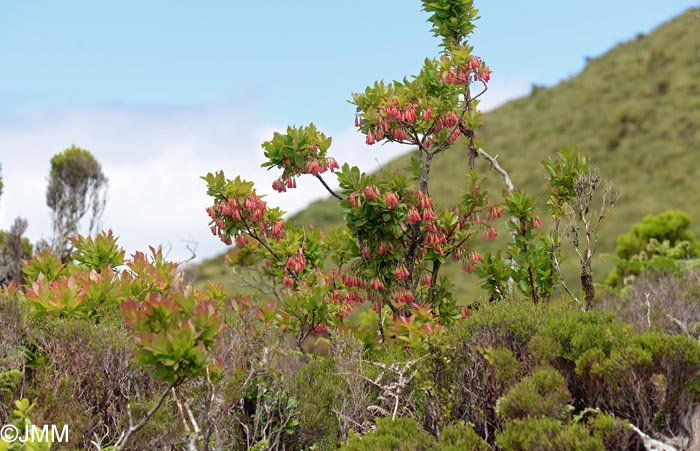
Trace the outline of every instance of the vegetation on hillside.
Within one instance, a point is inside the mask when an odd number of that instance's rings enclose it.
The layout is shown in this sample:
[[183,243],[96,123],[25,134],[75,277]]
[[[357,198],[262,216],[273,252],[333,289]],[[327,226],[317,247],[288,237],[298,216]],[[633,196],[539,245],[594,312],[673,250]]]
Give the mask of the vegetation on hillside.
[[[615,237],[649,214],[658,214],[668,209],[677,209],[687,212],[693,224],[700,224],[700,193],[695,186],[700,170],[695,161],[700,142],[700,62],[698,55],[698,10],[690,10],[646,35],[640,35],[600,56],[590,59],[581,73],[550,88],[534,86],[529,96],[508,103],[484,115],[480,133],[488,148],[511,174],[514,184],[536,198],[542,208],[547,197],[540,162],[557,154],[563,146],[575,146],[595,164],[603,169],[602,176],[613,179],[621,197],[608,220],[601,225],[598,255],[595,259],[596,281],[602,282],[614,265],[613,259],[603,255],[615,253]],[[453,182],[463,176],[462,162],[467,155],[464,149],[447,154],[434,163],[431,194],[439,201],[449,205],[459,197],[463,187]],[[322,228],[342,223],[341,211],[332,199],[314,203],[290,220],[299,224],[313,224]],[[484,294],[474,289],[479,283],[473,278],[459,276],[459,268],[447,266],[446,272],[456,285],[456,291],[466,303]],[[231,273],[217,264],[224,260],[218,258],[201,263],[199,279],[231,282]],[[568,280],[572,284],[576,281],[573,259],[562,263]],[[410,156],[406,155],[387,166],[391,168],[408,168]],[[500,180],[495,177],[490,187],[494,193],[500,191]],[[481,161],[479,169],[488,170],[489,162]]]

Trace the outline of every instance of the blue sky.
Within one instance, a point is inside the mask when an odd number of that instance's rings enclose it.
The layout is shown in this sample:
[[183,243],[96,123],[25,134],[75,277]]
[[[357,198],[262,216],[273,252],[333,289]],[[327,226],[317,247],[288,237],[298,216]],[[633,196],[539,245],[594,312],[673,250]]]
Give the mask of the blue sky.
[[[0,228],[6,228],[18,214],[29,219],[32,240],[50,234],[49,214],[43,199],[49,157],[73,144],[89,149],[97,156],[110,180],[110,198],[103,224],[113,228],[130,250],[160,243],[171,246],[173,259],[183,256],[183,238],[198,241],[200,256],[210,256],[224,249],[208,234],[203,207],[208,203],[197,175],[219,169],[256,180],[267,193],[272,175],[258,169],[262,158],[259,143],[287,124],[304,124],[313,121],[335,138],[334,145],[338,157],[371,169],[401,151],[391,148],[366,150],[352,130],[353,108],[345,100],[378,78],[392,80],[417,72],[424,57],[436,56],[438,41],[431,36],[418,0],[294,1],[239,2],[235,1],[38,1],[0,0],[0,162],[6,187],[0,202]],[[472,41],[476,51],[495,71],[483,106],[488,108],[528,92],[532,83],[552,85],[581,71],[586,56],[598,56],[616,44],[651,29],[697,3],[685,0],[568,2],[548,0],[476,2],[482,14]],[[284,198],[269,198],[289,210],[297,210],[320,192],[313,185]]]

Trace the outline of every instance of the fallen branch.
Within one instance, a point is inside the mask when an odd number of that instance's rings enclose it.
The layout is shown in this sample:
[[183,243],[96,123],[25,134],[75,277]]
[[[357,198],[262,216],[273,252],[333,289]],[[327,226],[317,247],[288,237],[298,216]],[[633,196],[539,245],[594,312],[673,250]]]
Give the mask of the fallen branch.
[[642,439],[645,449],[649,451],[681,451],[675,447],[655,439],[646,434],[634,425],[630,423],[630,428],[636,432]]

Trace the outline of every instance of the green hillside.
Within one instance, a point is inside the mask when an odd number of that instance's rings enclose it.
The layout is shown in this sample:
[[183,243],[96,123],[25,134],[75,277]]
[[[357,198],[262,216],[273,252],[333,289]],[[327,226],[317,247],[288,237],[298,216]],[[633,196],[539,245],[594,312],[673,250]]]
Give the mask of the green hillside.
[[[485,150],[499,157],[500,163],[510,174],[517,187],[540,199],[540,205],[544,207],[544,181],[540,162],[555,154],[564,146],[575,146],[600,168],[603,176],[614,181],[622,197],[600,230],[599,254],[613,252],[616,237],[646,215],[672,208],[684,210],[690,214],[696,229],[700,223],[700,26],[699,9],[688,11],[649,34],[618,45],[604,55],[590,60],[581,73],[551,88],[534,87],[529,96],[508,103],[485,115],[481,135],[486,141]],[[435,159],[430,193],[443,203],[453,202],[462,193],[467,150],[457,148]],[[330,199],[315,203],[291,220],[295,222],[325,226],[340,222],[339,210],[334,201]],[[219,257],[200,264],[198,280],[231,281],[231,272]],[[448,268],[447,272],[457,284],[458,294],[467,299],[478,295],[476,278],[461,275],[456,268]],[[603,279],[613,264],[610,259],[599,257],[594,266],[597,280]],[[568,277],[575,281],[574,262],[572,258],[563,266]],[[407,156],[392,162],[393,167],[405,167],[408,160]],[[499,178],[493,173],[493,194],[500,192]],[[479,171],[489,171],[488,164],[481,162]]]

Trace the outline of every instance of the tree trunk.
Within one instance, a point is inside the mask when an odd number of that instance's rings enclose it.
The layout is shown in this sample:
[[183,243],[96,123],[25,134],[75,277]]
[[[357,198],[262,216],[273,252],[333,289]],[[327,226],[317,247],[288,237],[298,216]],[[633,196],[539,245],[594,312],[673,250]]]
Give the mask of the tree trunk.
[[585,310],[588,311],[592,309],[595,295],[595,290],[593,280],[592,272],[589,268],[583,267],[581,273],[581,278],[582,288],[584,292],[585,300]]

